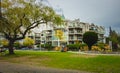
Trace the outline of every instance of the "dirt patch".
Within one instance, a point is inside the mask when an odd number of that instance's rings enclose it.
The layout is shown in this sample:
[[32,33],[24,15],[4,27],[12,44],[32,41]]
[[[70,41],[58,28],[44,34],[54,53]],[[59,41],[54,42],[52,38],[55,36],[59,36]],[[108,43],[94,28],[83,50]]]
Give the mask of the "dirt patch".
[[73,70],[59,69],[52,68],[42,67],[31,66],[24,64],[26,65],[21,64],[17,64],[6,62],[0,62],[1,66],[0,64],[0,73],[88,73],[90,72],[81,71]]
[[18,57],[10,59],[8,59],[8,62],[17,63],[30,65],[39,66],[43,66],[43,62],[47,60],[47,61],[52,60],[50,58],[46,57],[40,57],[28,56],[24,56],[22,57]]

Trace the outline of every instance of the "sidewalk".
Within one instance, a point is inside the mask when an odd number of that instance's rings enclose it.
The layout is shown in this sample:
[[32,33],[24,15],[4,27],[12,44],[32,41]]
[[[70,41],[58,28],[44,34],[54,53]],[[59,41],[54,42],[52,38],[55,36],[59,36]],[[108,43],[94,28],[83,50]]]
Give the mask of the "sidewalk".
[[78,52],[68,51],[72,53],[82,54],[95,55],[102,55],[115,56],[120,56],[120,52],[107,53],[94,52],[89,51],[91,52],[87,51],[82,52],[80,51]]

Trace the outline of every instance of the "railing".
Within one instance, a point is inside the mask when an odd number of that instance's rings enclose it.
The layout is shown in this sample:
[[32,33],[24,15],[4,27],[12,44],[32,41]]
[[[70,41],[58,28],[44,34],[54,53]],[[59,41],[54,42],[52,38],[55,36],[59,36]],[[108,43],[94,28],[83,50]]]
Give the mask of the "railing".
[[69,31],[69,33],[74,33],[74,31]]
[[82,37],[78,37],[80,38],[69,38],[69,40],[82,40]]

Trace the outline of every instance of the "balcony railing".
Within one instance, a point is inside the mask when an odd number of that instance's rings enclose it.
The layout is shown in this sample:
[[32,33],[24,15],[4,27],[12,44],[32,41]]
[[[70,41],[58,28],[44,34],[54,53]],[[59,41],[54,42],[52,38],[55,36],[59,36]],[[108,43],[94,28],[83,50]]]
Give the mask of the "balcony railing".
[[52,33],[48,33],[48,34],[45,35],[47,36],[52,36]]
[[52,38],[47,38],[46,41],[52,41]]
[[69,33],[74,33],[74,31],[69,31]]
[[72,38],[70,36],[69,40],[82,40],[82,37]]

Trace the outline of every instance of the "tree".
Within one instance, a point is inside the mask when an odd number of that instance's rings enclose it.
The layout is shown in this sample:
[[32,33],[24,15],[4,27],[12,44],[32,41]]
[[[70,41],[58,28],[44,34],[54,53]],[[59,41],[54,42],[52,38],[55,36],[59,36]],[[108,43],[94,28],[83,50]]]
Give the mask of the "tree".
[[120,45],[120,35],[118,35],[118,42]]
[[112,41],[112,49],[113,51],[117,51],[119,42],[119,36],[117,32],[116,34],[116,31],[111,29],[111,27],[109,28],[110,30],[109,35],[108,39],[109,37],[109,41]]
[[83,35],[83,42],[87,44],[89,48],[90,51],[93,44],[94,45],[96,42],[97,44],[98,38],[98,37],[97,33],[89,31],[87,33],[86,31]]
[[26,37],[23,42],[23,45],[28,47],[34,45],[35,43],[36,42],[32,39],[28,37]]
[[118,33],[117,35],[116,31],[112,30],[110,34],[111,34],[109,37],[112,42],[118,43]]
[[1,39],[1,44],[3,47],[7,47],[8,45],[8,40],[4,40],[6,39],[2,40]]
[[1,4],[2,10],[2,17],[0,19],[0,34],[1,32],[4,36],[9,42],[8,46],[9,50],[9,54],[14,54],[13,46],[14,42],[25,38],[26,34],[32,29],[39,26],[41,24],[47,24],[48,22],[52,22],[52,24],[56,24],[57,25],[61,24],[62,20],[60,16],[55,14],[54,10],[51,8],[35,1],[36,0],[2,0]]
[[60,45],[60,40],[64,39],[63,38],[63,34],[64,34],[62,30],[56,30],[55,33],[55,35],[58,39],[58,48]]

